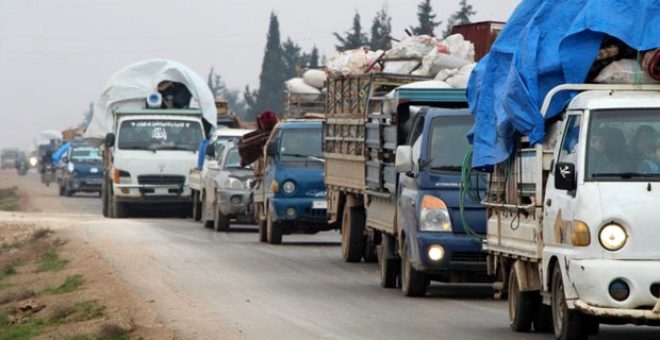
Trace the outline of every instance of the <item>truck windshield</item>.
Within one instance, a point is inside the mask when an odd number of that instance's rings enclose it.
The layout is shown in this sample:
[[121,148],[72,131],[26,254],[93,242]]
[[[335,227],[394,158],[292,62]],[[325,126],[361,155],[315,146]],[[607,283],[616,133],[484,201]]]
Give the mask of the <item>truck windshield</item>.
[[183,120],[127,120],[122,122],[118,133],[117,144],[119,149],[132,150],[176,150],[197,151],[199,144],[203,137],[201,126],[199,122]]
[[248,165],[243,167],[241,165],[241,159],[239,153],[238,148],[234,148],[230,150],[229,150],[224,163],[224,169],[230,170],[231,169],[252,169],[252,165]]
[[280,144],[280,156],[282,161],[312,160],[322,162],[324,161],[324,157],[321,145],[322,133],[320,128],[316,129],[283,129],[282,132]]
[[72,149],[71,154],[71,160],[75,161],[84,162],[93,162],[101,160],[101,156],[97,148],[89,147],[80,147]]
[[625,180],[636,181],[660,180],[660,112],[656,109],[610,109],[591,111],[591,115],[587,139],[585,166],[585,180],[596,181],[618,181]]
[[446,116],[432,118],[427,156],[429,167],[434,171],[441,171],[460,172],[466,155],[470,147],[466,137],[473,124],[473,120],[472,116]]

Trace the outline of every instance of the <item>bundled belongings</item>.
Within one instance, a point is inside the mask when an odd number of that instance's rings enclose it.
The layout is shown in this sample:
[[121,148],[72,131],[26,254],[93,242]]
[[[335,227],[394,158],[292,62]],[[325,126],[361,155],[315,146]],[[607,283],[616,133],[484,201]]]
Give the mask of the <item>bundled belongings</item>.
[[277,115],[271,111],[264,111],[257,116],[256,118],[258,129],[244,135],[238,147],[242,167],[253,163],[263,156],[263,148],[278,120]]

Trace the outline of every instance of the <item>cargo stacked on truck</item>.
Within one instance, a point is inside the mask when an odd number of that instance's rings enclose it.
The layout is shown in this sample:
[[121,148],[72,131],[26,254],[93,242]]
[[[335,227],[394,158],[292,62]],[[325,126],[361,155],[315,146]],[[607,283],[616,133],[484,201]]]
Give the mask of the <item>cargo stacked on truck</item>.
[[424,296],[431,280],[461,281],[484,280],[486,271],[485,257],[481,252],[481,239],[485,232],[486,214],[478,199],[470,200],[462,189],[468,187],[486,189],[484,176],[464,176],[466,183],[462,183],[462,165],[469,148],[466,136],[472,124],[472,118],[468,110],[464,89],[441,88],[440,84],[423,77],[398,74],[373,73],[361,75],[331,77],[328,81],[328,108],[324,131],[324,148],[326,156],[326,185],[328,193],[328,211],[332,221],[338,221],[342,228],[342,254],[345,261],[352,262],[378,260],[382,287],[393,288],[399,283],[405,296]]
[[[483,248],[489,253],[488,270],[496,276],[501,296],[508,296],[509,319],[512,330],[525,333],[533,328],[538,332],[553,331],[557,339],[585,339],[598,332],[600,323],[660,325],[660,253],[657,246],[657,222],[660,218],[657,207],[660,202],[660,144],[657,137],[660,125],[660,38],[657,21],[660,16],[657,8],[634,1],[562,3],[560,12],[552,0],[539,8],[536,1],[523,1],[501,33],[490,54],[481,61],[470,78],[470,107],[475,114],[473,167],[493,169],[485,203],[489,211],[487,238]],[[540,37],[533,32],[545,31]],[[524,36],[526,44],[518,44]]]
[[129,65],[114,75],[96,103],[93,117],[84,138],[104,145],[103,153],[105,177],[102,187],[103,215],[120,219],[136,208],[149,208],[161,210],[174,207],[184,214],[190,214],[192,206],[191,194],[187,177],[189,169],[196,165],[199,143],[215,128],[217,115],[213,96],[205,82],[194,72],[185,66],[169,60],[153,59]]

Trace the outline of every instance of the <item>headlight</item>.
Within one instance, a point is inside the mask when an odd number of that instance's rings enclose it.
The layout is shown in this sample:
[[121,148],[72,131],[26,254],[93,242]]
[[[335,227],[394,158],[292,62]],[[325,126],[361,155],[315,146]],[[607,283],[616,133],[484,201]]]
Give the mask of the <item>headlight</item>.
[[296,188],[296,185],[291,181],[285,181],[284,183],[283,181],[282,187],[283,191],[287,194],[290,194],[294,192]]
[[240,180],[238,178],[232,177],[228,177],[224,184],[224,187],[228,189],[244,189],[245,187],[244,183]]
[[73,163],[68,163],[67,166],[67,168],[69,172],[73,172],[75,168],[75,167]]
[[428,195],[425,195],[422,201],[420,216],[420,231],[429,231],[450,232],[452,231],[452,227],[448,211],[445,203],[436,197]]
[[37,165],[38,161],[36,157],[31,157],[29,160],[30,165],[33,167],[35,167]]
[[624,228],[617,224],[608,224],[601,229],[599,233],[599,240],[602,246],[606,249],[611,251],[615,251],[621,249],[625,244],[627,240],[627,235]]

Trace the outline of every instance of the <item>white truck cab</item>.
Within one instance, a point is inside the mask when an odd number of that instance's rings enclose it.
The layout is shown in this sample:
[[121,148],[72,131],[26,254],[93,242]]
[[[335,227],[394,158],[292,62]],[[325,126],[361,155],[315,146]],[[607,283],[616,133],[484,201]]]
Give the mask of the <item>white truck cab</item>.
[[580,91],[567,105],[561,121],[556,122],[547,130],[544,145],[529,146],[522,140],[511,161],[497,165],[491,177],[488,200],[483,201],[489,208],[488,236],[484,248],[489,254],[489,272],[499,274],[501,287],[508,292],[511,328],[516,331],[528,331],[532,324],[537,331],[554,330],[556,338],[584,338],[597,332],[599,323],[624,323],[660,325],[660,252],[657,241],[660,220],[660,85],[560,85],[548,94],[542,112],[547,108],[553,95],[561,91]]
[[107,176],[104,200],[104,209],[110,217],[124,217],[131,206],[149,206],[176,205],[185,211],[190,209],[192,203],[191,194],[187,179],[189,169],[197,163],[198,144],[204,137],[201,109],[140,109],[119,107],[114,113],[117,118],[114,133],[110,133],[106,140],[106,158]]

